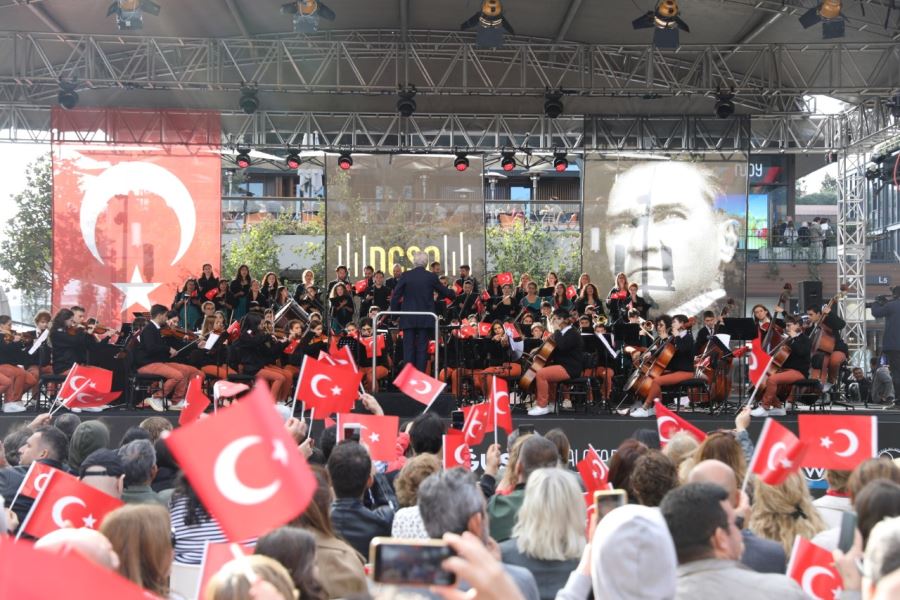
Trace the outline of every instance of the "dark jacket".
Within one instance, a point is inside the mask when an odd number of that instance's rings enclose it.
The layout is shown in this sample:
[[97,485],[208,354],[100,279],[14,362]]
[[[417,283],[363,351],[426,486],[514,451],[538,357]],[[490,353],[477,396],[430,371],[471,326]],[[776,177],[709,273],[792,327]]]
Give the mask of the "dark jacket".
[[724,325],[717,323],[714,327],[712,335],[710,333],[706,326],[704,325],[699,328],[695,341],[695,353],[699,354],[703,351],[709,338],[724,331]]
[[335,531],[355,549],[364,556],[368,556],[370,542],[374,537],[391,535],[391,531],[394,512],[390,506],[381,506],[373,510],[366,508],[360,500],[349,498],[338,498],[331,505],[331,520]]
[[759,537],[746,528],[742,533],[744,544],[744,552],[740,561],[746,566],[760,573],[775,573],[784,574],[786,570],[786,557],[782,544]]
[[884,351],[900,351],[900,299],[896,299],[883,304],[873,304],[871,309],[872,315],[876,318],[886,318],[884,335],[883,336]]
[[233,355],[239,363],[243,374],[254,375],[264,367],[272,362],[271,337],[257,332],[249,333],[246,331],[242,331],[240,337],[233,348]]
[[140,336],[140,341],[136,347],[134,353],[133,365],[135,369],[139,368],[152,363],[165,362],[170,358],[170,347],[163,339],[159,328],[155,323],[149,322],[143,329]]
[[[422,267],[418,267],[404,273],[400,278],[391,298],[391,310],[415,311],[434,312],[434,293],[437,292],[440,298],[448,297],[452,299],[456,297],[456,293],[440,283],[438,276],[434,273],[426,270]],[[400,329],[421,328],[431,328],[435,325],[433,319],[427,316],[414,315],[400,317]]]
[[51,330],[50,341],[52,348],[52,357],[54,373],[59,374],[72,368],[73,364],[88,364],[88,347],[96,343],[95,338],[78,329],[75,334],[69,334],[66,329],[58,329]]
[[693,364],[694,356],[694,341],[693,336],[689,330],[683,336],[674,336],[673,341],[677,351],[668,364],[668,371],[683,371],[690,372],[694,370]]
[[571,378],[579,377],[583,369],[584,358],[583,354],[584,344],[580,330],[574,325],[568,328],[564,336],[560,330],[552,335],[556,345],[551,357],[552,364],[563,366]]
[[811,340],[806,334],[800,334],[787,342],[791,348],[791,353],[782,366],[783,370],[793,369],[802,373],[804,377],[808,377],[811,359]]

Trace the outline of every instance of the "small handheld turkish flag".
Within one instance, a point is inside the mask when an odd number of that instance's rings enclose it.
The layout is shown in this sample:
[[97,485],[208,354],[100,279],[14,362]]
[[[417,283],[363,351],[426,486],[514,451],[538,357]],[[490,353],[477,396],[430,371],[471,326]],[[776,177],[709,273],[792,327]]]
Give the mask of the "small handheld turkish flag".
[[673,436],[681,431],[685,431],[691,434],[698,442],[702,442],[707,437],[705,433],[672,411],[663,406],[659,400],[655,400],[655,405],[658,433],[660,441],[660,446],[664,447]]
[[351,368],[354,372],[358,372],[358,368],[355,360],[350,345],[346,345],[336,348],[332,348],[330,352],[330,357],[334,363],[340,366]]
[[55,471],[49,475],[43,491],[39,493],[31,509],[21,527],[22,531],[34,537],[39,538],[58,529],[69,526],[98,529],[107,513],[123,505],[121,501],[87,485],[74,477]]
[[367,278],[362,280],[358,281],[354,284],[354,290],[357,295],[362,295],[366,290],[368,286],[368,282]]
[[573,286],[571,285],[566,288],[566,296],[568,299],[572,299],[576,297],[577,295],[577,289]]
[[592,500],[594,492],[601,490],[607,490],[612,488],[608,481],[609,471],[607,466],[593,447],[589,445],[588,451],[583,459],[577,463],[576,467],[581,476],[588,494]]
[[239,320],[231,323],[226,331],[229,341],[233,342],[237,340],[240,336],[241,323]]
[[481,300],[485,301],[485,302],[489,301],[491,297],[488,291],[486,289],[482,292],[481,296]]
[[359,395],[358,389],[362,378],[361,374],[343,366],[334,366],[323,361],[319,361],[309,356],[305,356],[295,392],[295,399],[305,403],[307,409],[314,408],[322,414],[330,414],[334,412],[348,412],[353,409],[355,402]]
[[71,477],[70,475],[42,462],[34,461],[29,468],[16,494],[30,498],[35,498],[44,490],[51,473],[57,473],[62,477]]
[[407,363],[392,383],[405,394],[411,398],[423,404],[427,407],[436,399],[446,386],[446,383],[433,378],[421,372],[411,363]]
[[395,459],[397,454],[396,447],[399,425],[399,416],[387,416],[346,413],[337,415],[337,442],[344,440],[344,431],[347,427],[360,429],[360,443],[367,447],[370,455],[373,460],[388,462]]
[[102,368],[75,364],[69,372],[59,390],[57,397],[60,404],[67,408],[90,408],[103,406],[119,397],[122,392],[111,392],[113,372]]
[[385,347],[385,335],[380,334],[376,336],[361,337],[359,342],[364,346],[367,358],[371,360],[373,353],[373,345],[374,347],[376,356],[381,356]]
[[834,561],[831,552],[798,535],[795,539],[787,569],[787,575],[799,583],[806,596],[817,600],[834,600],[843,588],[843,581],[839,573],[834,567]]
[[216,289],[209,289],[204,295],[204,296],[207,300],[211,301],[216,297],[218,290]]
[[274,407],[274,399],[264,383],[258,381],[251,392],[237,402],[211,416],[175,430],[164,440],[203,504],[217,521],[230,540],[241,540],[261,535],[289,521],[305,510],[316,488],[315,477]]
[[749,466],[749,472],[756,474],[765,483],[771,485],[777,485],[781,483],[792,473],[799,469],[807,446],[796,437],[792,432],[772,418],[766,418]]
[[799,439],[807,444],[808,449],[801,466],[830,469],[851,470],[863,461],[878,456],[877,429],[877,416],[799,415]]
[[237,395],[250,389],[248,385],[243,383],[233,382],[225,380],[218,380],[213,386],[213,390],[214,400],[218,400],[221,398],[232,398]]
[[203,413],[210,404],[210,400],[205,395],[202,390],[202,383],[203,379],[202,375],[195,375],[189,382],[184,401],[184,407],[179,416],[179,425],[183,426],[200,418]]
[[443,436],[443,466],[444,470],[460,467],[470,470],[472,461],[471,451],[465,440],[465,435],[461,431],[454,429],[448,429],[447,433]]
[[482,443],[492,417],[490,406],[485,402],[477,404],[463,407],[464,417],[463,433],[465,437],[465,443],[471,447]]
[[762,375],[765,371],[771,358],[763,348],[758,336],[751,341],[751,350],[748,368],[748,376],[751,382],[756,385]]
[[489,398],[491,422],[489,429],[503,428],[508,435],[512,433],[513,425],[509,399],[508,384],[506,380],[495,376],[491,378]]
[[514,281],[513,276],[511,272],[504,272],[497,275],[497,280],[500,285],[513,285]]
[[235,558],[235,550],[244,555],[252,554],[252,548],[248,553],[248,549],[241,545],[225,542],[220,542],[216,543],[207,541],[204,548],[203,557],[201,562],[200,575],[198,582],[198,590],[194,598],[202,599],[206,597],[206,588],[211,578],[224,566]]
[[487,337],[491,335],[491,331],[492,327],[491,323],[487,322],[480,322],[478,325],[478,333],[479,337]]

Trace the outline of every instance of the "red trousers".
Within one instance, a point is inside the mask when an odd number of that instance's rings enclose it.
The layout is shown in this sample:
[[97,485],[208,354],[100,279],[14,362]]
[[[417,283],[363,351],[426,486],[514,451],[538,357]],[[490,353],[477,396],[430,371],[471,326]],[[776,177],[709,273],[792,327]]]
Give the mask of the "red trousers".
[[362,383],[363,385],[369,392],[374,394],[377,390],[378,382],[388,376],[389,372],[388,368],[380,365],[376,365],[375,374],[376,378],[376,382],[373,387],[371,379],[372,367],[361,367],[359,371],[363,374]]
[[517,363],[506,363],[499,366],[476,370],[474,374],[474,381],[476,386],[481,390],[484,397],[487,397],[489,392],[489,385],[490,377],[493,376],[504,378],[520,378],[522,371],[521,366]]
[[661,388],[663,387],[676,385],[694,377],[693,371],[671,371],[663,374],[655,378],[650,386],[648,394],[644,403],[644,408],[649,408],[655,399],[661,399]]
[[5,391],[7,402],[16,402],[20,401],[26,388],[32,388],[38,383],[38,379],[31,373],[20,367],[10,364],[0,364],[0,374],[10,380],[10,384]]
[[158,376],[164,378],[163,395],[170,396],[174,402],[179,402],[184,399],[189,381],[193,376],[202,374],[199,370],[188,365],[174,362],[169,362],[165,363],[159,362],[145,365],[136,371],[141,374]]
[[765,409],[778,408],[782,407],[782,403],[777,397],[777,393],[779,385],[789,385],[806,378],[802,373],[793,369],[786,369],[778,372],[770,376],[766,381],[761,404]]
[[[848,359],[845,353],[839,351],[835,351],[823,358],[823,369],[827,369],[827,381],[833,384],[837,382],[837,380],[841,366]],[[821,369],[812,369],[811,376],[812,379],[821,379]]]
[[536,405],[540,407],[546,407],[552,399],[555,401],[555,386],[551,387],[550,383],[556,383],[570,379],[570,376],[563,366],[557,365],[553,365],[544,367],[538,371],[535,382],[536,386]]

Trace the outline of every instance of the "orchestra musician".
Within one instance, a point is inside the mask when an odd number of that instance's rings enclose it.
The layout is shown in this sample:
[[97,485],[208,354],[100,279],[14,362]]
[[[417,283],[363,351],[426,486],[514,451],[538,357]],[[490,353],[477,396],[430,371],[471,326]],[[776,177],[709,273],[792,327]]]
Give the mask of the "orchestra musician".
[[449,307],[451,318],[462,319],[471,314],[476,313],[476,304],[478,301],[478,296],[474,290],[474,285],[473,281],[469,279],[464,279],[461,285],[462,293],[458,295],[451,303]]
[[[476,387],[481,390],[483,395],[487,397],[489,393],[489,377],[494,376],[505,378],[514,378],[518,379],[521,375],[521,366],[518,361],[522,354],[524,346],[524,341],[510,337],[501,321],[493,321],[491,325],[491,332],[489,337],[484,341],[486,353],[486,368],[475,370],[473,378]],[[532,281],[530,285],[536,285]]]
[[5,394],[5,402],[3,408],[4,413],[21,412],[26,409],[21,400],[26,389],[35,388],[38,379],[30,372],[19,366],[26,361],[25,344],[21,335],[13,331],[11,317],[7,315],[0,315],[0,373],[3,377],[0,381],[0,386]]
[[[35,329],[35,341],[40,340],[42,336],[46,333],[44,340],[38,345],[36,349],[29,348],[28,352],[30,356],[27,368],[39,381],[40,374],[53,374],[52,361],[52,355],[49,343],[49,330],[52,317],[51,313],[46,310],[39,310],[35,315],[34,319]],[[38,394],[38,386],[32,389],[32,395]]]
[[808,377],[811,359],[811,339],[802,333],[801,318],[794,316],[788,316],[785,320],[786,343],[790,348],[790,354],[777,372],[768,376],[763,389],[762,398],[758,407],[751,411],[751,415],[755,417],[784,416],[786,412],[781,401],[777,396],[778,386],[792,384]]
[[95,336],[91,334],[82,326],[77,325],[80,316],[82,323],[84,319],[84,310],[76,311],[74,306],[73,309],[61,309],[54,317],[51,324],[50,343],[52,351],[52,359],[53,373],[57,375],[67,374],[74,364],[90,365],[89,358],[90,349],[96,346],[99,342]]
[[172,310],[179,314],[179,325],[184,328],[192,328],[197,321],[202,318],[202,312],[201,305],[203,300],[199,293],[197,282],[194,278],[189,278],[185,282],[182,288],[175,296],[172,306]]
[[827,371],[827,380],[823,385],[823,392],[828,392],[837,381],[842,364],[847,361],[849,350],[847,345],[839,333],[847,323],[827,305],[823,307],[811,306],[806,310],[810,324],[815,325],[820,321],[830,328],[835,339],[834,350],[829,354],[817,353],[817,356],[821,356],[821,362],[817,368],[813,368],[811,376],[815,379],[819,379],[822,370]]
[[629,284],[625,273],[619,272],[616,276],[616,281],[615,286],[608,292],[606,303],[609,314],[613,322],[624,321],[627,317],[627,313],[630,294],[628,290]]
[[217,311],[219,311],[226,315],[227,315],[229,322],[234,311],[236,301],[231,293],[229,281],[223,279],[219,281],[216,294],[213,299]]
[[[591,375],[595,378],[603,381],[602,392],[605,398],[609,398],[612,390],[612,386],[615,375],[615,356],[609,352],[612,348],[614,352],[614,347],[608,337],[608,332],[606,326],[602,324],[596,324],[593,328],[594,333],[598,339],[599,354],[596,367],[589,369],[587,375]],[[601,339],[611,344],[608,349]]]
[[148,407],[158,412],[164,411],[163,397],[171,396],[173,403],[169,406],[173,410],[181,410],[184,406],[183,402],[189,381],[193,376],[202,374],[199,370],[188,365],[170,361],[178,352],[166,343],[162,336],[162,330],[169,317],[170,312],[165,306],[156,304],[151,307],[150,320],[142,330],[138,341],[133,351],[133,364],[138,373],[163,377],[165,381],[162,390],[156,392],[141,403],[138,407]]
[[670,342],[675,345],[675,352],[662,375],[654,378],[651,384],[644,403],[630,412],[629,416],[640,418],[656,415],[653,406],[654,400],[662,398],[661,388],[667,386],[673,386],[694,377],[694,340],[688,324],[690,320],[684,315],[680,314],[670,317],[663,315],[657,319],[657,325],[662,322],[664,327],[659,334],[663,336],[667,329],[671,330]]
[[213,290],[219,290],[219,278],[215,277],[213,273],[212,265],[208,263],[202,265],[202,271],[201,276],[197,279],[197,283],[200,296],[205,299],[210,299],[207,295]]
[[276,290],[270,303],[272,310],[277,313],[278,312],[287,305],[290,304],[293,300],[287,287],[282,285]]
[[635,282],[631,282],[628,286],[629,295],[627,307],[631,310],[637,310],[642,318],[646,318],[651,305],[641,296],[638,293],[639,285]]
[[266,305],[271,306],[274,301],[275,301],[278,288],[281,287],[278,277],[274,272],[267,272],[264,277],[260,285],[260,290],[266,301]]
[[466,280],[471,280],[473,287],[473,293],[478,294],[479,292],[479,287],[477,279],[471,274],[470,265],[464,264],[459,266],[460,274],[454,284],[462,288],[463,284]]
[[[212,316],[205,317],[196,346],[192,351],[188,360],[190,364],[200,369],[205,375],[218,379],[225,379],[236,372],[228,366],[226,359],[227,355],[226,347],[228,342],[225,314],[216,311]],[[218,336],[207,350],[206,345],[212,335]]]
[[492,297],[491,304],[487,318],[492,321],[497,320],[503,322],[513,319],[516,315],[518,310],[512,285],[507,284],[502,286],[502,292],[500,296]]
[[580,376],[583,368],[583,341],[578,327],[573,325],[573,320],[567,311],[559,309],[553,312],[552,322],[556,330],[552,337],[556,345],[550,357],[550,363],[538,371],[536,375],[536,391],[535,406],[528,411],[528,416],[543,416],[553,411],[549,406],[551,397],[555,396],[555,386],[551,388],[551,383],[555,383]]
[[[779,306],[774,307],[777,315],[773,320],[772,315],[764,305],[758,304],[752,308],[752,315],[758,329],[760,342],[766,338],[769,328],[774,324],[780,328],[784,328],[785,324],[783,317],[783,307]],[[769,352],[772,348],[763,348],[764,351]]]
[[[377,391],[379,382],[387,377],[390,373],[389,350],[387,346],[390,338],[383,334],[375,334],[372,319],[366,318],[361,320],[359,328],[360,344],[364,349],[364,358],[359,362],[360,371],[363,375],[362,381],[364,386],[373,394]],[[372,371],[372,356],[374,352],[376,359],[375,375],[376,379],[375,385],[372,385],[371,377]]]
[[216,310],[216,306],[214,302],[206,300],[202,303],[201,308],[202,314],[191,326],[191,330],[196,331],[200,331],[207,318],[215,316]]
[[703,321],[703,325],[698,331],[696,338],[695,350],[697,354],[701,353],[705,347],[708,340],[715,335],[724,332],[724,324],[721,319],[717,318],[714,312],[710,310],[705,310],[702,315]]
[[331,289],[331,296],[330,301],[331,307],[332,327],[335,332],[339,331],[352,321],[354,312],[354,308],[352,298],[346,285],[342,283],[337,283]]
[[292,389],[293,377],[290,372],[274,365],[274,362],[283,350],[283,345],[276,340],[272,334],[265,331],[263,315],[251,311],[243,318],[239,339],[230,347],[229,356],[229,365],[241,373],[248,375],[253,375],[266,381],[276,402],[283,402],[289,399]]
[[382,311],[388,310],[390,303],[391,288],[387,287],[383,271],[377,269],[374,273],[371,281],[367,287],[364,298],[360,307],[360,315],[367,314],[373,306]]
[[239,320],[249,311],[249,302],[248,297],[252,279],[248,265],[240,265],[234,279],[230,283],[229,289],[234,302],[234,306],[232,316],[232,320]]

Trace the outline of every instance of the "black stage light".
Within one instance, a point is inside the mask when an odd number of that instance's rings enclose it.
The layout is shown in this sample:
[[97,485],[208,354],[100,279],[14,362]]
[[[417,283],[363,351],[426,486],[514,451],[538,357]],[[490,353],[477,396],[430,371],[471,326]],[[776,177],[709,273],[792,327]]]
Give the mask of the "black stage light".
[[458,153],[454,162],[454,166],[458,172],[462,172],[466,170],[469,166],[469,161],[467,157],[466,153]]
[[252,162],[250,155],[250,149],[246,147],[237,147],[237,154],[235,160],[237,166],[242,169],[245,169],[251,166]]
[[516,168],[515,152],[503,152],[501,160],[501,167],[504,171],[509,172]]
[[414,98],[416,94],[416,90],[415,86],[410,86],[404,89],[402,87],[398,94],[399,98],[396,105],[398,113],[403,117],[410,117],[415,111],[417,106]]
[[653,43],[655,47],[673,49],[679,47],[679,30],[690,32],[689,26],[679,17],[679,8],[675,0],[660,0],[654,11],[649,11],[631,23],[634,29],[654,28]]
[[244,85],[241,89],[241,96],[239,101],[239,105],[243,112],[247,114],[254,114],[258,109],[260,104],[257,95],[258,91],[257,88]]
[[565,152],[560,152],[555,154],[553,165],[556,172],[565,172],[569,165]]
[[76,86],[75,82],[69,82],[60,80],[59,84],[60,90],[58,94],[58,102],[64,109],[69,110],[75,108],[79,100],[79,96],[76,90]]
[[288,154],[285,159],[288,166],[292,169],[298,169],[302,163],[301,158],[298,152],[294,150],[290,150]]
[[545,93],[544,113],[546,117],[553,119],[557,118],[562,115],[564,108],[562,102],[561,103],[562,92],[558,90],[548,90]]
[[730,92],[723,92],[718,89],[716,93],[715,112],[716,116],[721,119],[725,119],[731,117],[736,109],[733,101],[734,97],[734,93]]
[[353,163],[352,157],[350,152],[342,152],[338,159],[338,166],[343,170],[348,170],[352,167]]

